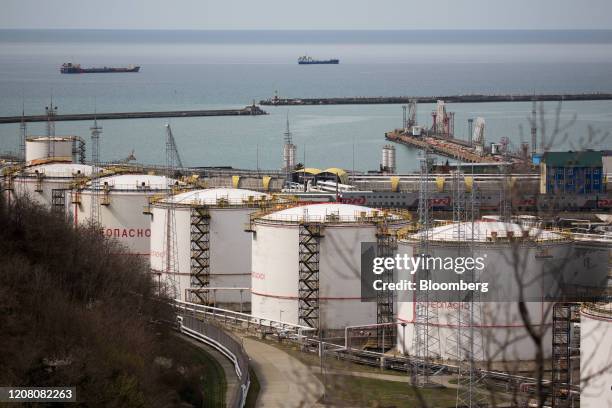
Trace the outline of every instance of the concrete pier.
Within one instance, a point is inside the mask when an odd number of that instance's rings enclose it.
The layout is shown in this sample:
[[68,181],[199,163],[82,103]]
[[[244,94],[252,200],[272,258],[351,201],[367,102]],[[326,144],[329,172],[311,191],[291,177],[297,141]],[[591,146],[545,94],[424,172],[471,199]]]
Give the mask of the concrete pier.
[[[139,112],[94,113],[76,114],[58,114],[54,116],[54,121],[76,121],[105,120],[128,119],[153,118],[195,117],[216,116],[241,116],[264,115],[268,114],[256,105],[250,105],[244,108],[240,109],[210,110],[194,110]],[[25,122],[44,122],[48,121],[48,115],[31,115],[27,116],[20,116],[0,117],[0,124]]]
[[446,140],[428,136],[422,137],[415,137],[404,133],[399,130],[385,133],[385,137],[387,140],[421,149],[426,149],[435,154],[469,163],[496,163],[501,162],[490,155],[479,155],[473,149],[468,147],[463,144],[455,143],[450,139]]
[[405,104],[414,100],[418,103],[435,103],[439,100],[443,100],[448,103],[471,103],[494,102],[521,102],[542,101],[577,101],[600,100],[612,100],[612,93],[582,93],[580,94],[490,94],[491,95],[481,94],[451,95],[441,96],[404,96],[352,97],[310,98],[280,98],[276,96],[265,100],[260,101],[260,105],[276,106],[301,105],[328,105],[357,104]]

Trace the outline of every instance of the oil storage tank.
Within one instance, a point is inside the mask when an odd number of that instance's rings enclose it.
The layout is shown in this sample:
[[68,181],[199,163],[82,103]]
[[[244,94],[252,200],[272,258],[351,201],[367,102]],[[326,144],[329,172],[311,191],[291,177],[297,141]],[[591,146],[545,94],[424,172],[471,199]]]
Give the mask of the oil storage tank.
[[580,315],[580,407],[587,408],[612,407],[612,392],[610,388],[612,383],[612,303],[586,303],[581,306]]
[[5,176],[5,192],[8,203],[18,197],[27,197],[34,202],[47,208],[52,208],[64,212],[69,202],[69,192],[77,183],[81,182],[91,175],[93,168],[89,165],[73,163],[48,163],[38,165],[22,167]]
[[[145,211],[153,197],[166,195],[171,189],[181,187],[178,181],[161,175],[138,174],[116,174],[111,176],[100,177],[97,181],[98,187],[93,190],[91,182],[72,192],[71,205],[69,212],[75,224],[84,224],[90,222],[97,215],[92,212],[96,210],[104,236],[116,239],[127,247],[130,254],[149,257],[151,228],[150,223],[150,217]],[[97,201],[97,205],[92,206],[92,201]]]
[[335,203],[322,203],[295,207],[260,215],[252,220],[252,314],[257,317],[320,328],[327,333],[343,329],[348,326],[373,324],[377,322],[377,302],[361,302],[361,261],[362,243],[377,243],[377,237],[404,226],[410,221],[399,213],[383,212],[367,207]]
[[[472,328],[480,354],[474,353],[474,358],[492,362],[534,360],[536,348],[527,331],[519,310],[517,290],[521,287],[532,295],[525,304],[533,328],[543,333],[543,350],[545,357],[550,358],[552,350],[552,304],[544,299],[541,277],[563,272],[563,264],[573,249],[573,241],[564,234],[532,227],[523,227],[513,223],[480,220],[472,222],[450,223],[430,229],[425,237],[424,231],[407,235],[398,240],[398,254],[410,257],[420,257],[426,244],[426,255],[433,260],[459,259],[471,257],[480,262],[477,281],[488,282],[488,287],[505,288],[500,298],[489,297],[482,290],[476,291],[479,301],[475,303],[437,297],[440,292],[430,291],[426,302],[413,291],[398,292],[397,303],[399,325],[397,329],[398,350],[406,354],[415,354],[414,342],[417,324],[423,324],[423,318],[417,315],[420,306],[423,311],[425,303],[429,305],[428,313],[430,332],[440,341],[431,341],[437,347],[429,352],[429,357],[456,360],[459,353],[459,332]],[[446,282],[473,279],[469,273],[461,274],[433,262],[428,269],[431,281]],[[423,275],[411,274],[407,269],[397,270],[398,280],[421,281]],[[472,307],[475,315],[466,320]]]
[[[251,276],[251,234],[244,229],[253,213],[281,202],[269,194],[244,189],[228,188],[214,188],[189,191],[156,201],[151,206],[151,231],[150,260],[152,272],[158,276],[159,280],[176,286],[175,294],[179,299],[245,311],[249,309]],[[174,218],[169,220],[174,226],[174,238],[168,239],[168,215]],[[167,264],[170,260],[174,265],[174,269]]]
[[79,136],[34,136],[26,138],[25,145],[25,161],[27,165],[39,164],[43,161],[51,160],[68,162],[77,161],[84,162],[85,148],[84,142]]

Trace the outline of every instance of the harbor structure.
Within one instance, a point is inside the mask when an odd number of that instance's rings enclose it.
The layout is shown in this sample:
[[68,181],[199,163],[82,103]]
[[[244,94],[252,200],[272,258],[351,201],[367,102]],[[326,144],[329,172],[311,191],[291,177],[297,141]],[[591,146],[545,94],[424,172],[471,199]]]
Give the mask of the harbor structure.
[[473,103],[496,102],[531,102],[535,99],[542,102],[551,101],[576,101],[599,100],[612,100],[612,93],[594,92],[596,93],[556,94],[476,94],[452,95],[426,96],[383,96],[369,97],[365,96],[316,98],[286,98],[280,97],[276,94],[270,98],[259,101],[261,105],[281,106],[294,105],[334,105],[387,104],[408,104],[413,101],[417,103],[437,103],[440,99],[450,103]]
[[[102,120],[134,119],[145,118],[170,118],[220,116],[245,116],[266,115],[266,112],[256,105],[250,105],[240,109],[195,110],[163,111],[122,112],[83,113],[75,114],[54,114],[53,121],[85,121],[97,119]],[[50,115],[46,114],[44,115],[6,116],[0,118],[0,124],[10,123],[47,122]]]

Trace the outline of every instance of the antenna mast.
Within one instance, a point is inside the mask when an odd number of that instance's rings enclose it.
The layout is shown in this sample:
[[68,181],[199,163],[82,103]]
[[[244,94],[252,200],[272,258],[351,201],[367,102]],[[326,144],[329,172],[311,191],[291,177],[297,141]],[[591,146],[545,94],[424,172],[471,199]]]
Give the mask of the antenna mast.
[[46,130],[48,139],[48,146],[47,157],[51,159],[55,157],[55,142],[53,139],[55,136],[55,116],[57,115],[58,107],[53,105],[53,98],[51,95],[50,101],[50,105],[45,108],[47,119],[47,126]]
[[289,119],[289,113],[287,113],[286,124],[286,130],[284,134],[283,159],[283,169],[285,172],[285,184],[289,187],[291,179],[291,174],[295,167],[296,146],[293,143],[292,138],[292,134],[290,130]]
[[170,296],[175,299],[180,299],[181,288],[178,273],[178,256],[176,230],[176,221],[175,212],[176,204],[173,198],[173,189],[171,183],[171,178],[175,176],[177,162],[182,168],[182,162],[181,162],[171,128],[169,123],[165,124],[166,130],[166,202],[167,206],[165,240],[166,245],[165,254],[165,272]]
[[536,102],[535,95],[532,103],[531,122],[531,149],[532,159],[537,153],[537,121],[536,106]]
[[[436,301],[427,291],[415,291],[415,306],[416,310],[414,346],[416,357],[412,374],[412,382],[415,387],[426,387],[430,385],[430,371],[429,364],[433,358],[440,355],[440,342],[438,324],[438,310],[429,304]],[[420,239],[418,250],[423,261],[424,266],[417,270],[416,281],[429,280],[431,276],[431,272],[427,266],[427,261],[430,256],[429,251],[430,217],[429,176],[429,168],[430,162],[429,151],[425,148],[421,162],[419,197],[418,209],[420,229],[419,235]]]

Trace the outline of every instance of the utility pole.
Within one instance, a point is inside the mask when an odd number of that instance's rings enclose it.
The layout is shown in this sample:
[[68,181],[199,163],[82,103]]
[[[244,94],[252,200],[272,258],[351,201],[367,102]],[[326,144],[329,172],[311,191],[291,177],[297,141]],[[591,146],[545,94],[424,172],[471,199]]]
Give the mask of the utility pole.
[[100,184],[99,180],[100,164],[100,157],[99,153],[100,145],[100,136],[102,132],[102,127],[97,124],[97,119],[94,119],[94,123],[91,128],[90,126],[92,147],[92,165],[91,188],[92,192],[91,197],[91,222],[96,228],[100,226]]
[[532,103],[531,122],[531,152],[532,160],[537,153],[537,125],[536,102],[535,95]]
[[47,124],[46,131],[48,139],[48,146],[47,157],[51,159],[55,157],[55,143],[54,139],[55,135],[55,118],[57,114],[58,107],[53,105],[53,98],[51,95],[50,101],[50,105],[45,108],[47,119]]

